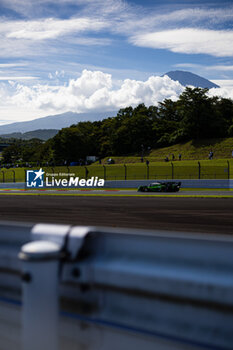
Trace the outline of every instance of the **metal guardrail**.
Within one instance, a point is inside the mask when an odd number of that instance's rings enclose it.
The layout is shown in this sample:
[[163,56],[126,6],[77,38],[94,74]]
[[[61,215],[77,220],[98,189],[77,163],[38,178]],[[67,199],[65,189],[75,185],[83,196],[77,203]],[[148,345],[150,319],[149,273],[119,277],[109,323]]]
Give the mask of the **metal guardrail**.
[[[226,179],[226,180],[231,178],[231,164],[228,159],[226,162],[221,164],[210,161],[204,164],[200,161],[190,164],[180,165],[180,161],[170,162],[164,162],[164,164],[148,163],[150,164],[143,163],[139,164],[135,163],[127,164],[105,165],[75,166],[65,166],[43,167],[44,173],[54,173],[58,175],[54,177],[59,178],[65,177],[59,174],[60,173],[73,174],[78,177],[87,179],[93,177],[103,178],[105,180],[138,180],[142,179],[146,180],[153,179],[164,179],[169,180],[178,178],[181,179]],[[4,183],[11,182],[11,183],[23,181],[26,179],[26,168],[13,168],[0,171],[0,183]],[[32,168],[37,169],[38,165]]]
[[[211,179],[198,180],[182,179],[183,180],[177,179],[172,180],[174,181],[181,182],[182,188],[213,189],[229,189],[233,188],[233,179],[229,180],[215,179],[217,180]],[[107,180],[104,184],[104,189],[111,188],[115,188],[119,189],[120,188],[124,189],[125,188],[129,189],[130,188],[135,189],[142,185],[148,185],[154,181],[152,180],[126,180],[128,181],[122,180],[116,180],[110,181],[112,180]],[[25,189],[25,182],[17,182],[15,183],[3,183],[5,184],[0,183],[0,189]],[[76,187],[72,187],[77,189],[84,188],[89,188],[91,187],[84,186]],[[162,179],[158,181],[166,182],[170,180]]]
[[23,350],[94,349],[108,350],[123,349],[167,349],[233,349],[233,238],[227,237],[193,235],[159,231],[145,231],[60,225],[39,224],[34,226],[3,223],[0,226],[0,350],[19,349],[22,335]]

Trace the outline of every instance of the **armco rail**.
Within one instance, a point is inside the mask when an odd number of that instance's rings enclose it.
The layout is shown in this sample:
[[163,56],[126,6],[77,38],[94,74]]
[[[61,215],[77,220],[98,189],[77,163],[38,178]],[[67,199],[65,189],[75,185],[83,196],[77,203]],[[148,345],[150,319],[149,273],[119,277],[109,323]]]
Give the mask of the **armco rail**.
[[[194,180],[186,179],[175,179],[172,181],[181,181],[182,188],[195,188],[218,189],[220,188],[225,189],[233,188],[233,180],[207,179],[202,180],[192,179]],[[157,180],[150,180],[109,180],[105,181],[104,188],[136,188],[141,185],[145,185],[157,181]],[[0,183],[0,189],[8,188],[17,189],[25,189],[25,182],[19,182],[17,183]],[[170,181],[165,179],[166,180],[158,180],[159,181]],[[82,188],[84,187],[79,187]]]
[[99,349],[104,350],[135,350],[226,349],[233,349],[233,238],[171,233],[117,229],[40,224],[32,225],[0,223],[0,350],[18,349],[27,350]]
[[[73,174],[81,178],[88,178],[97,176],[106,180],[115,180],[158,179],[162,179],[171,180],[176,178],[199,179],[230,179],[232,171],[231,172],[232,163],[228,160],[218,162],[218,160],[189,161],[184,163],[179,161],[159,163],[155,162],[147,163],[145,158],[143,163],[133,163],[109,165],[105,164],[101,165],[77,166],[57,166],[49,167],[44,165],[40,165],[45,173],[56,174],[57,177],[59,173]],[[38,164],[31,164],[32,168],[18,168],[0,169],[0,182],[10,182],[21,181],[26,178],[26,170],[38,169]]]

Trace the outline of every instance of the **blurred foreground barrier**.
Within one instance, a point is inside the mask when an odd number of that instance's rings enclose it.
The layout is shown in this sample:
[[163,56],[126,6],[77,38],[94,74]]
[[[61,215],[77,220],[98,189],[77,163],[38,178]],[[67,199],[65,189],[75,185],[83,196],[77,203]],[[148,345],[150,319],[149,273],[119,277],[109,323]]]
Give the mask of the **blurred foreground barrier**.
[[26,225],[1,223],[0,228],[0,349],[45,350],[84,350],[154,349],[159,350],[202,349],[233,349],[233,239],[229,237],[195,235],[158,231],[146,231],[44,224]]

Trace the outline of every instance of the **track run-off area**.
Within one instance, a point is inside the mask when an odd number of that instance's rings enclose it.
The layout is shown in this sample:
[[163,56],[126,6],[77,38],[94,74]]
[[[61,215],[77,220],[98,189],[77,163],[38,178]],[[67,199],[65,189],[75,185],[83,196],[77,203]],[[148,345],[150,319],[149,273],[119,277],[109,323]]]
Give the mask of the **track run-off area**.
[[233,198],[233,190],[227,189],[211,189],[183,190],[183,189],[178,192],[138,192],[137,190],[121,189],[83,189],[35,189],[31,190],[27,189],[0,189],[0,194],[31,195],[44,195],[73,196],[108,196],[131,197],[131,196],[138,197],[180,197],[213,198]]
[[59,223],[78,225],[103,226],[176,231],[222,234],[233,234],[233,191],[227,190],[184,190],[174,193],[141,193],[131,190],[49,190],[43,191],[31,190],[0,189],[0,221]]

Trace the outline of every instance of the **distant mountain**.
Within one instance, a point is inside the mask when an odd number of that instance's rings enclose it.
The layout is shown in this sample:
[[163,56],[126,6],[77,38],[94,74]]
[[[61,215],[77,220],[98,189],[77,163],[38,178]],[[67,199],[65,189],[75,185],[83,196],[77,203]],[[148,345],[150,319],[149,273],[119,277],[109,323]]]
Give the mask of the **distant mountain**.
[[29,140],[33,138],[37,138],[45,141],[51,138],[57,134],[59,130],[53,129],[40,129],[38,130],[30,131],[25,133],[17,132],[8,134],[0,135],[0,137],[9,139],[10,138],[14,138],[18,139]]
[[57,130],[66,127],[68,127],[73,124],[76,124],[81,121],[94,121],[101,120],[105,118],[116,116],[117,111],[113,111],[109,112],[85,113],[78,113],[68,112],[61,114],[44,117],[29,121],[12,123],[10,124],[5,124],[0,127],[0,134],[19,133],[23,133],[36,130],[43,129],[55,129]]
[[195,87],[206,88],[210,89],[213,88],[219,88],[219,86],[208,80],[198,75],[194,74],[190,72],[184,71],[180,71],[176,70],[178,71],[171,71],[167,73],[166,72],[163,76],[165,75],[169,76],[172,80],[177,81],[182,85],[184,86],[191,85]]

